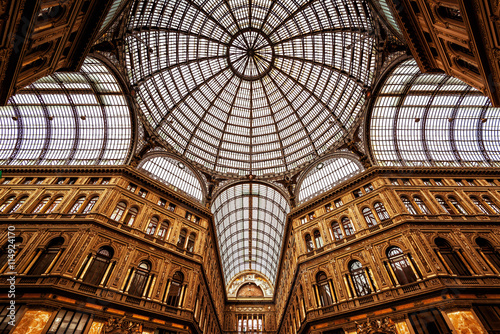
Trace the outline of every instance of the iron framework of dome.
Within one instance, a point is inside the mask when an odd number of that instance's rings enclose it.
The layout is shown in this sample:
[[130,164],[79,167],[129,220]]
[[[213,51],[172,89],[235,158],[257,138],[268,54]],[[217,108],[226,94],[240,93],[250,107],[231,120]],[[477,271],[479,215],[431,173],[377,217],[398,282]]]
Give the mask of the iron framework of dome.
[[442,167],[451,166],[474,167],[500,167],[500,141],[498,137],[498,130],[500,126],[500,108],[493,108],[489,99],[473,88],[456,78],[443,74],[422,74],[414,60],[408,60],[395,67],[385,81],[371,111],[369,126],[370,147],[375,163],[382,166],[427,166]]
[[130,155],[133,138],[133,125],[131,120],[129,107],[121,87],[112,73],[102,62],[92,57],[87,57],[80,72],[58,72],[43,78],[24,88],[9,99],[9,105],[0,108],[0,131],[2,138],[0,145],[0,165],[110,165],[125,164]]
[[126,38],[126,59],[129,78],[136,91],[136,98],[145,124],[165,145],[209,172],[237,176],[249,175],[268,176],[288,173],[305,165],[328,151],[348,135],[361,112],[365,101],[365,91],[371,87],[376,63],[375,49],[376,39],[368,6],[363,0],[351,1],[334,0],[320,1],[197,1],[193,0],[161,1],[137,0],[132,7]]
[[255,183],[244,183],[230,186],[220,192],[214,201],[211,208],[216,221],[217,235],[221,257],[224,276],[227,285],[231,282],[232,278],[244,271],[256,271],[267,277],[271,283],[275,283],[278,264],[280,256],[286,217],[290,210],[287,200],[279,191],[265,184]]

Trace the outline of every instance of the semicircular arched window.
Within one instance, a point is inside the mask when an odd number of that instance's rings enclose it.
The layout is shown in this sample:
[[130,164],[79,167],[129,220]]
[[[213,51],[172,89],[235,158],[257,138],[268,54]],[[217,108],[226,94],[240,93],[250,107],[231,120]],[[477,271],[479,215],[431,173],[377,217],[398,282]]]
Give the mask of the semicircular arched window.
[[120,220],[124,213],[127,207],[126,203],[122,201],[120,202],[119,202],[115,208],[115,209],[112,214],[111,217],[112,220],[120,221]]
[[419,197],[418,196],[414,196],[413,198],[414,202],[417,206],[422,214],[430,214],[430,212],[423,200]]
[[51,197],[50,196],[46,196],[41,199],[33,210],[32,213],[41,213],[50,200]]
[[72,214],[78,213],[84,202],[85,202],[86,198],[85,196],[81,196],[83,197],[79,197],[73,205],[70,210],[69,213]]
[[23,205],[27,200],[28,198],[28,196],[23,196],[13,204],[8,211],[8,213],[13,213],[18,211]]
[[0,206],[0,212],[2,212],[3,213],[14,201],[16,197],[17,196],[9,196]]
[[382,202],[376,202],[374,205],[375,212],[376,212],[378,217],[382,222],[390,218],[390,217]]
[[480,237],[478,237],[475,241],[480,250],[480,255],[481,253],[482,257],[486,259],[486,261],[490,267],[495,267],[491,269],[496,269],[498,273],[499,271],[500,273],[500,255],[498,251],[492,245],[488,240]]
[[171,306],[178,307],[180,306],[181,301],[180,299],[183,286],[184,276],[181,272],[176,272],[173,276],[169,283],[168,295],[166,297],[166,303]]
[[402,285],[411,283],[416,281],[417,278],[411,267],[411,266],[404,254],[402,250],[398,247],[390,247],[387,251],[387,256],[389,260],[392,269],[397,279],[398,283]]
[[352,261],[349,265],[349,269],[353,285],[357,296],[360,297],[372,293],[371,288],[367,278],[365,274],[365,271],[362,265],[359,261]]
[[146,229],[146,234],[150,235],[154,235],[156,231],[159,219],[155,216],[153,216],[150,220]]
[[150,275],[151,265],[148,261],[141,261],[137,267],[134,273],[129,286],[128,293],[129,295],[139,297],[145,297],[148,293],[147,288],[148,290],[147,284],[149,284],[148,279]]
[[169,222],[167,219],[160,224],[159,230],[158,228],[157,238],[162,239],[160,240],[165,240],[167,236],[167,232],[169,227]]
[[332,231],[335,241],[343,239],[344,235],[343,236],[343,232],[338,222],[337,221],[333,221],[331,225]]
[[500,108],[492,108],[490,100],[480,92],[458,79],[442,73],[421,73],[414,59],[405,61],[394,68],[383,84],[372,108],[368,135],[375,164],[382,166],[397,166],[462,167],[500,167],[500,138],[497,134],[500,127]]
[[187,233],[186,229],[181,229],[177,243],[177,247],[182,248],[184,248],[185,243],[187,235]]
[[355,232],[354,228],[349,218],[345,217],[341,219],[343,229],[347,237],[354,234]]
[[178,160],[165,156],[153,156],[155,157],[146,158],[139,164],[138,168],[159,181],[168,185],[172,189],[183,193],[200,202],[204,200],[202,188],[202,185],[195,173],[185,164]]
[[400,197],[405,207],[410,214],[414,215],[418,214],[413,204],[408,197],[404,196],[402,196]]
[[487,196],[484,196],[482,197],[484,201],[495,213],[496,214],[500,214],[500,209],[498,205],[492,200],[491,199],[491,198]]
[[90,213],[97,202],[99,198],[98,196],[94,196],[87,202],[82,212],[84,214]]
[[437,247],[437,251],[441,256],[439,257],[444,259],[445,263],[451,272],[451,274],[454,274],[462,276],[467,276],[471,275],[471,274],[465,263],[462,260],[458,253],[461,250],[456,250],[450,245],[448,241],[442,238],[437,237],[434,242]]
[[369,228],[370,227],[377,225],[377,221],[371,209],[367,207],[365,207],[362,211],[362,213],[366,222]]
[[132,144],[132,128],[131,113],[125,96],[118,82],[109,69],[101,61],[87,56],[79,72],[57,72],[42,78],[22,89],[9,99],[8,105],[0,107],[0,114],[6,117],[0,117],[0,135],[2,139],[0,150],[0,165],[121,165],[126,163]]
[[319,301],[320,305],[323,307],[328,306],[333,304],[334,300],[334,298],[332,292],[330,288],[330,283],[325,273],[323,272],[319,272],[316,276],[316,282],[318,291]]
[[35,256],[35,261],[37,262],[31,264],[28,270],[28,275],[41,275],[51,270],[58,259],[58,255],[62,252],[61,248],[64,243],[64,239],[61,237],[56,237],[50,241],[44,249],[39,249],[39,257]]
[[343,157],[336,157],[319,163],[310,170],[300,183],[300,188],[298,194],[299,204],[322,193],[330,189],[364,170],[361,165],[357,160]]
[[136,207],[131,207],[126,214],[124,219],[123,222],[125,225],[132,226],[138,214],[138,208]]
[[315,230],[313,234],[314,236],[314,241],[317,249],[323,247],[323,242],[320,231],[319,230]]
[[[111,261],[114,254],[114,250],[108,246],[104,246],[99,248],[95,256],[90,258],[91,263],[87,269],[86,272],[82,273],[83,277],[83,282],[88,284],[97,286],[97,285],[105,283],[105,279],[110,276],[111,265]],[[107,277],[103,276],[107,273]]]

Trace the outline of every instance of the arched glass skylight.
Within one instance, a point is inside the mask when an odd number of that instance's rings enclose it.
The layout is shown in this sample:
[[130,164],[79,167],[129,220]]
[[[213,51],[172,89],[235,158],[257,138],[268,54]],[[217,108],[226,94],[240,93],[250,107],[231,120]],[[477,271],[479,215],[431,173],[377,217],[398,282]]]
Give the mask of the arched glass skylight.
[[348,179],[362,171],[363,169],[362,165],[358,162],[351,158],[341,157],[334,157],[334,158],[321,162],[311,169],[299,184],[298,199],[300,203],[316,196],[332,188],[338,184]]
[[182,192],[195,199],[201,202],[204,200],[202,188],[199,180],[191,169],[181,162],[167,156],[154,156],[143,160],[139,165],[138,168],[144,171],[153,178],[170,186],[173,190]]
[[227,1],[211,0],[196,2],[188,0],[160,0],[156,1],[136,0],[132,7],[126,39],[126,61],[131,83],[136,86],[136,98],[148,126],[161,141],[206,170],[231,175],[271,175],[289,172],[300,167],[328,150],[350,132],[365,103],[365,90],[371,88],[376,61],[376,40],[368,5],[362,0],[295,1],[291,0],[263,1]]
[[116,79],[102,63],[93,58],[87,58],[80,72],[74,73],[58,72],[43,78],[23,89],[10,99],[8,105],[0,108],[0,165],[113,165],[125,163],[130,151],[132,133],[130,112],[126,100]]
[[488,98],[458,79],[442,74],[421,74],[414,60],[408,60],[396,67],[386,80],[373,108],[370,124],[370,144],[374,160],[378,165],[391,166],[469,166],[500,167],[500,108],[493,108]]
[[212,209],[216,225],[219,248],[221,252],[222,265],[226,284],[230,282],[233,277],[244,270],[254,270],[266,275],[274,285],[280,257],[280,253],[286,216],[290,210],[288,202],[278,191],[267,185],[256,183],[247,183],[233,186],[221,192],[213,202]]
[[113,0],[113,2],[110,8],[102,25],[101,28],[100,32],[102,32],[115,17],[118,11],[122,6],[125,2],[125,0]]
[[382,13],[385,17],[386,21],[390,24],[392,28],[400,34],[401,34],[401,31],[392,12],[392,10],[388,1],[393,1],[391,0],[379,0],[378,2],[382,10]]

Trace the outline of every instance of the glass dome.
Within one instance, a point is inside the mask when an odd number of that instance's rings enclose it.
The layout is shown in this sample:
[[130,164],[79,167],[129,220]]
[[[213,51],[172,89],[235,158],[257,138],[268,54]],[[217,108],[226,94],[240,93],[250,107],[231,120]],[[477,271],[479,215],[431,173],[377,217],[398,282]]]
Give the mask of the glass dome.
[[371,87],[375,70],[375,53],[376,39],[368,7],[364,1],[342,1],[338,0],[316,1],[215,1],[162,0],[158,1],[137,1],[132,8],[126,38],[126,60],[129,78],[136,91],[136,100],[141,109],[144,122],[163,143],[207,171],[230,176],[246,175],[269,176],[289,173],[328,151],[349,134],[365,103],[365,91]]

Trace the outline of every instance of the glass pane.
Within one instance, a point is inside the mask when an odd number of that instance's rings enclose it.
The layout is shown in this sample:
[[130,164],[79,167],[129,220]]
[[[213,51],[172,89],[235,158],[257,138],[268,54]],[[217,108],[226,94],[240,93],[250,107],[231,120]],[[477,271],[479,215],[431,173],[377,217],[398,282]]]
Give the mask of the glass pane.
[[[158,0],[153,3],[149,1],[137,1],[129,21],[125,38],[125,60],[131,84],[137,86],[136,100],[149,126],[163,142],[205,170],[240,176],[251,174],[258,176],[289,172],[302,166],[326,152],[350,133],[364,106],[367,88],[373,85],[376,61],[376,42],[372,18],[364,2],[334,0],[302,2],[246,1],[218,1]],[[143,29],[150,26],[155,29]]]
[[[119,84],[109,70],[99,60],[89,57],[84,60],[81,72],[58,72],[42,78],[21,90],[10,98],[7,106],[0,107],[0,132],[2,139],[0,150],[0,165],[120,165],[126,162],[133,137],[130,113],[128,105]],[[15,145],[19,138],[20,145]]]

